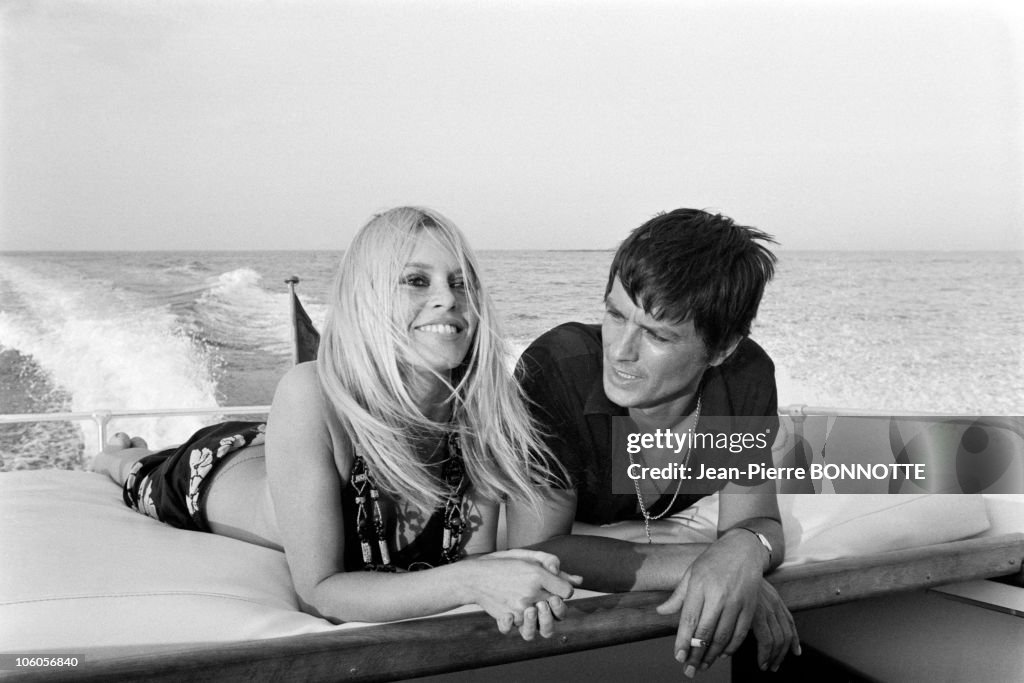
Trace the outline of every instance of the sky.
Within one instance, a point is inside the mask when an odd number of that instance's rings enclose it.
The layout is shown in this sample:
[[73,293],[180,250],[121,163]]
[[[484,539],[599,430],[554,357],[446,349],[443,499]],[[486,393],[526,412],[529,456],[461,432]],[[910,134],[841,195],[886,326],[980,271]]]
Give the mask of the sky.
[[660,211],[686,206],[720,212],[776,235],[783,249],[1024,250],[1024,13],[1004,0],[774,1],[657,2],[649,0],[478,2],[431,0],[423,2],[276,0],[0,0],[0,250],[342,249],[371,214],[398,204],[429,205],[455,220],[478,249],[611,249],[632,229]]

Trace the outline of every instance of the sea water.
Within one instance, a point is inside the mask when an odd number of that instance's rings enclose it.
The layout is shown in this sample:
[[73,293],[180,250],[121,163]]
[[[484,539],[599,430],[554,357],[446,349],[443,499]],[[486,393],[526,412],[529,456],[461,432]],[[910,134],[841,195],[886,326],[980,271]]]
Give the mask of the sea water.
[[[321,325],[339,252],[148,252],[0,253],[0,414],[269,404],[277,381],[291,364],[288,290],[283,280],[294,274],[302,278],[297,291],[314,322]],[[871,410],[1000,415],[1024,413],[1024,264],[1018,252],[782,252],[775,280],[768,286],[752,335],[776,361],[781,403]],[[487,251],[480,253],[482,276],[496,304],[515,354],[537,335],[563,321],[599,322],[611,251]],[[94,429],[89,423],[0,424],[0,468],[81,467],[93,449]],[[205,416],[117,419],[111,427],[146,437],[152,446],[171,445],[213,419]]]

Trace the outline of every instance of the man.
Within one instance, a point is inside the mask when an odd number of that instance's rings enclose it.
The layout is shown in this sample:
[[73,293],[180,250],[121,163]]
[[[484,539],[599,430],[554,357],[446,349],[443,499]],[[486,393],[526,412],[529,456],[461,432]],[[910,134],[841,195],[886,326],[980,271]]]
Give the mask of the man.
[[[657,610],[665,614],[681,610],[675,650],[687,676],[736,651],[752,625],[757,638],[759,667],[777,669],[788,650],[800,654],[793,620],[773,588],[761,577],[783,561],[784,545],[773,483],[747,480],[710,482],[721,486],[717,540],[710,543],[652,543],[672,537],[673,529],[658,519],[686,509],[711,490],[693,492],[708,483],[694,478],[715,463],[715,452],[685,439],[730,415],[751,435],[743,456],[756,463],[768,459],[778,421],[773,361],[748,336],[766,284],[774,273],[775,257],[764,244],[773,240],[763,232],[699,210],[681,209],[652,218],[626,238],[613,259],[605,294],[605,315],[601,326],[568,323],[543,334],[524,353],[519,365],[524,387],[553,452],[571,477],[572,489],[551,492],[550,508],[538,516],[516,506],[509,509],[510,546],[517,545],[516,530],[538,525],[559,536],[538,546],[561,557],[563,570],[584,576],[584,587],[609,592],[662,589],[675,591]],[[614,535],[623,525],[601,530],[595,526],[625,522],[626,526],[641,526],[646,545],[591,535],[566,535],[575,519],[577,532]],[[632,441],[627,460],[622,457],[621,430],[672,436],[669,445]],[[668,466],[691,473],[684,486],[683,476],[639,482],[636,473]]]

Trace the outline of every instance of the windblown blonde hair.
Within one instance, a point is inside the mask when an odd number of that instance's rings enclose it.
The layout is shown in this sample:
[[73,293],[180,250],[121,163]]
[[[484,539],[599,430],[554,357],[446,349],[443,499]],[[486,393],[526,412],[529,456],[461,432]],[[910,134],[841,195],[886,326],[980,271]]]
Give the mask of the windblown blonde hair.
[[[508,495],[538,506],[540,499],[535,487],[565,482],[565,475],[544,444],[526,406],[524,395],[509,371],[509,355],[490,298],[479,284],[477,261],[460,230],[440,213],[425,208],[399,207],[375,216],[361,229],[345,253],[336,276],[317,363],[320,385],[354,442],[361,447],[377,487],[387,494],[403,500],[426,512],[443,503],[447,486],[416,453],[417,440],[454,429],[460,434],[468,481],[483,497],[497,501]],[[463,273],[469,307],[480,321],[465,360],[448,378],[438,375],[451,389],[452,423],[439,423],[427,417],[416,404],[407,384],[409,361],[419,354],[409,337],[408,322],[399,318],[400,281],[419,240],[425,236],[435,240],[457,258]]]

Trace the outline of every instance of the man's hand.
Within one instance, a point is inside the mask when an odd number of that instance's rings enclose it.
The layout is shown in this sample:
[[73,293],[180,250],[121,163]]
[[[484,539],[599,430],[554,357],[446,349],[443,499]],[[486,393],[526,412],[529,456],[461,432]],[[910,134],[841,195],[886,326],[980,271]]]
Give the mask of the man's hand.
[[774,587],[762,578],[759,594],[758,603],[752,626],[758,644],[757,663],[762,672],[768,669],[776,672],[789,651],[798,656],[802,653],[798,634],[791,614]]
[[[669,614],[681,610],[679,627],[675,644],[676,659],[685,664],[684,674],[692,678],[698,670],[707,669],[722,653],[731,656],[739,647],[754,621],[758,611],[765,557],[765,551],[753,534],[740,530],[725,535],[705,550],[687,570],[669,599],[657,608],[659,614]],[[777,612],[765,608],[764,621],[766,632],[773,633],[772,627],[776,622],[769,617]],[[769,652],[775,653],[774,645]]]

